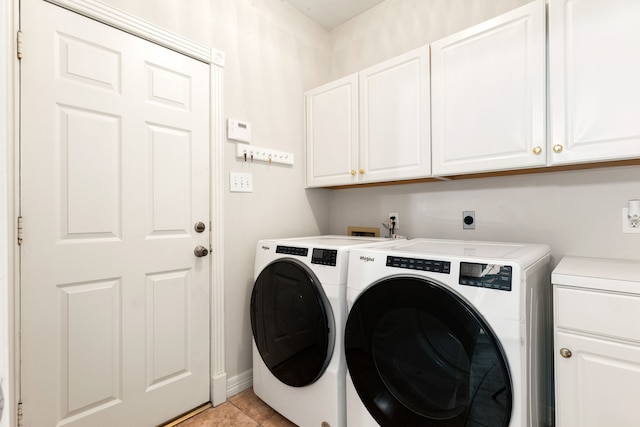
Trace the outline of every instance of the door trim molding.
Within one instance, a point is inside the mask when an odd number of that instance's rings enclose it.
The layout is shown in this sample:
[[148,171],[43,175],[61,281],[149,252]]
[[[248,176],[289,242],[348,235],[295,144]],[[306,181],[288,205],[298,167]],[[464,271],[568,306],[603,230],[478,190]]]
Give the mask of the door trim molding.
[[[224,319],[224,231],[223,223],[224,177],[224,99],[223,95],[225,58],[224,53],[214,48],[205,47],[111,6],[96,0],[44,0],[48,2],[164,47],[206,63],[210,65],[210,141],[211,153],[210,162],[211,204],[210,208],[212,253],[210,263],[210,371],[210,398],[214,405],[223,404],[227,399],[225,360]],[[14,361],[12,371],[19,377],[19,365]],[[14,246],[14,257],[19,255],[20,247]],[[14,114],[19,115],[19,104],[15,103]],[[18,302],[14,308],[19,313],[20,307]],[[20,146],[16,136],[14,147]],[[16,200],[14,208],[19,210],[19,204]],[[19,278],[14,282],[19,290]],[[16,177],[16,186],[20,178]],[[19,194],[17,187],[14,194]]]
[[3,116],[0,120],[0,141],[6,140],[6,147],[0,148],[0,185],[5,186],[0,191],[0,210],[6,213],[6,219],[0,221],[0,250],[6,247],[6,256],[0,262],[0,311],[6,310],[0,321],[0,383],[4,396],[4,408],[2,412],[0,425],[17,426],[17,410],[20,399],[20,355],[19,351],[20,323],[19,279],[19,247],[17,243],[17,218],[20,214],[19,194],[19,147],[18,143],[19,131],[19,62],[16,55],[16,35],[19,28],[19,0],[0,1],[0,22],[4,25],[0,32],[0,54],[3,58],[0,62],[0,84],[5,90],[0,90],[0,112]]
[[97,0],[44,0],[48,2],[93,19],[118,29],[204,62],[210,63],[224,67],[224,53],[198,44],[185,38],[169,32],[164,29]]
[[211,226],[211,250],[210,274],[211,340],[210,344],[211,372],[211,400],[214,406],[224,403],[227,399],[227,376],[225,368],[224,311],[224,175],[224,151],[225,147],[224,108],[224,70],[220,64],[212,64],[210,68],[211,72],[210,88],[211,92],[210,99],[211,104],[210,111],[211,117],[210,121],[211,155],[210,166],[211,192],[210,196],[211,204],[210,210]]

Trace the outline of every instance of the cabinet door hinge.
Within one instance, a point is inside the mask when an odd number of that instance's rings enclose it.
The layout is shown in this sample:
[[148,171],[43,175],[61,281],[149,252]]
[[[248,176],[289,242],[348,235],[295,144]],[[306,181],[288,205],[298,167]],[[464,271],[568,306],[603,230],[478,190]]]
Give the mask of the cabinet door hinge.
[[18,427],[23,426],[23,404],[22,402],[18,402],[17,411],[17,425]]
[[21,216],[18,216],[17,221],[17,241],[18,245],[22,245],[23,239],[23,221]]
[[23,55],[23,50],[22,33],[23,32],[19,31],[17,33],[17,57],[19,60],[22,59]]

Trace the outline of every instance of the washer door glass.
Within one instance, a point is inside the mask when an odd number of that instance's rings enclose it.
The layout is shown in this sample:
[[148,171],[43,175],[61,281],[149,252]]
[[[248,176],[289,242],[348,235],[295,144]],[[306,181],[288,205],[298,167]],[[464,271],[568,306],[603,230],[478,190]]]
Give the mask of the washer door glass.
[[512,386],[505,356],[500,343],[482,316],[466,302],[449,290],[437,283],[423,279],[399,277],[387,279],[373,285],[360,295],[349,312],[345,335],[345,350],[348,369],[355,388],[363,403],[376,421],[383,426],[431,426],[436,427],[489,426],[493,427],[508,426],[512,405]]
[[254,341],[263,361],[274,376],[289,386],[300,387],[313,383],[322,375],[332,356],[335,338],[333,323],[333,314],[328,300],[317,278],[307,267],[295,260],[283,259],[270,264],[261,272],[256,281],[252,292],[250,313],[252,330]]

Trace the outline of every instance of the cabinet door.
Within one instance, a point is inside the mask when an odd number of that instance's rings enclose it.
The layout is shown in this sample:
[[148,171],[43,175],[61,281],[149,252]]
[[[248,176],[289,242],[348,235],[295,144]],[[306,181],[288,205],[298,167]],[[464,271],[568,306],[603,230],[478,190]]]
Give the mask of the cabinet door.
[[430,175],[430,116],[429,93],[429,47],[425,46],[359,72],[360,102],[360,121],[359,180],[363,183],[424,177]]
[[[558,331],[556,335],[555,371],[556,375],[556,425],[563,427],[600,427],[604,426],[637,427],[640,417],[640,347],[632,345]],[[563,347],[572,351],[569,358],[562,357],[559,352]]]
[[553,152],[550,156],[553,164],[584,162],[640,157],[640,60],[638,44],[640,39],[640,2],[636,0],[549,0],[550,103]]
[[357,73],[308,91],[305,95],[306,105],[306,187],[317,187],[352,184],[357,182],[358,113],[358,78]]
[[546,164],[545,129],[545,4],[543,0],[536,1],[473,27],[432,43],[432,129],[433,175],[444,175],[542,166]]

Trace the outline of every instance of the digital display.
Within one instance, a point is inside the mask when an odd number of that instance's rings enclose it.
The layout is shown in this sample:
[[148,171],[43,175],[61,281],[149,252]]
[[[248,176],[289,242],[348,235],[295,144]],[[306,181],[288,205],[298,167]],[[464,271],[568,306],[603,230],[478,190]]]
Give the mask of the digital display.
[[241,128],[245,129],[247,128],[246,124],[242,123],[238,123],[238,127]]
[[485,288],[503,291],[511,291],[513,274],[511,266],[495,264],[486,264],[461,262],[460,265],[459,285]]
[[476,278],[481,277],[483,269],[483,266],[480,264],[461,262],[460,265],[460,274],[463,276],[473,277]]

